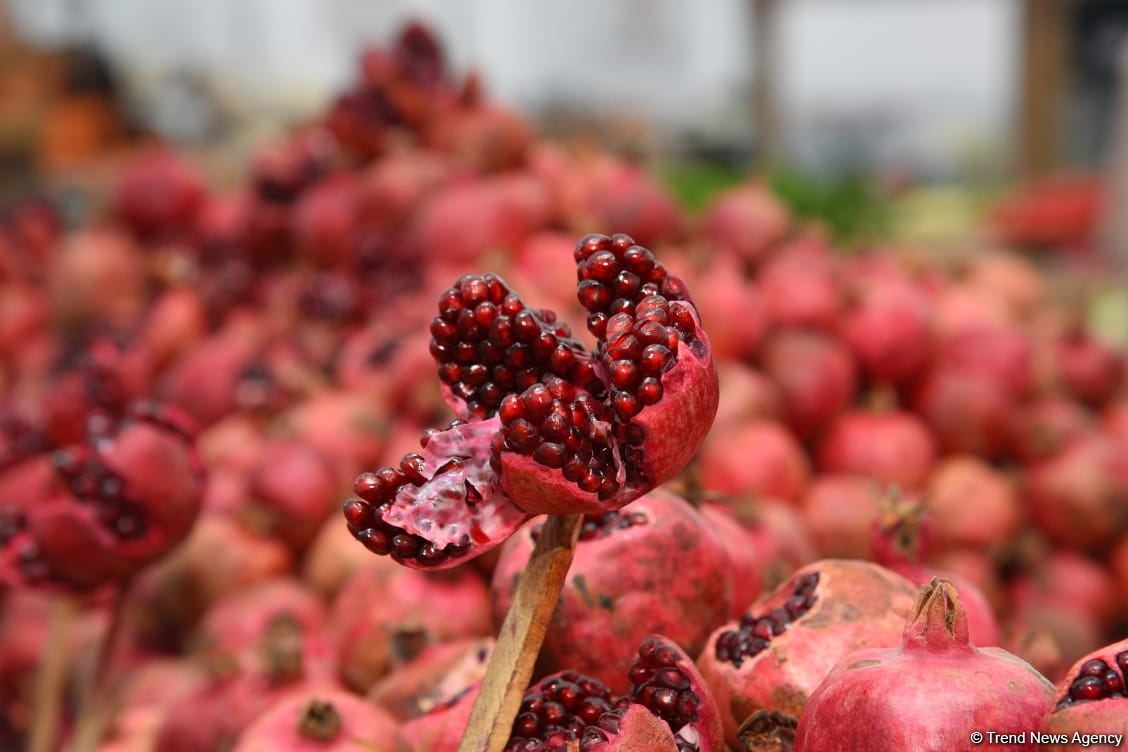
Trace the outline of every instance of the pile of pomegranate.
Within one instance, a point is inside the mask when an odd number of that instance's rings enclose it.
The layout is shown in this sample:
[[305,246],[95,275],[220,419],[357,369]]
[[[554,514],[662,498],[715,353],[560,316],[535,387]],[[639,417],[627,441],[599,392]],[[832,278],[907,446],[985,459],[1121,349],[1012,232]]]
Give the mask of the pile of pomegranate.
[[391,44],[363,54],[355,83],[319,117],[259,151],[236,187],[213,190],[194,161],[165,146],[136,155],[94,215],[71,227],[44,201],[14,206],[0,221],[0,750],[98,749],[107,752],[345,751],[453,752],[459,744],[503,621],[548,514],[583,514],[575,557],[506,747],[507,752],[1066,749],[1077,735],[1114,750],[1128,731],[1128,387],[1125,356],[1085,326],[1086,277],[993,249],[956,259],[908,248],[839,249],[754,181],[725,191],[694,217],[638,165],[597,149],[541,140],[522,117],[489,101],[477,76],[456,77],[429,30],[412,24]]

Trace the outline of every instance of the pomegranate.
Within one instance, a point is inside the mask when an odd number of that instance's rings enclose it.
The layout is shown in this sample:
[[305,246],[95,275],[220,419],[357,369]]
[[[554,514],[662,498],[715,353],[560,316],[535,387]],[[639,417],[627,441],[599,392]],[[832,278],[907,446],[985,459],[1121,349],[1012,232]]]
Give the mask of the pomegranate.
[[721,392],[714,428],[719,431],[723,427],[761,419],[772,421],[780,419],[783,413],[783,399],[778,386],[761,371],[735,361],[718,361],[719,383],[724,384],[724,388]]
[[872,559],[871,529],[877,518],[882,490],[880,484],[871,479],[860,476],[844,474],[824,474],[816,477],[808,489],[802,501],[802,516],[820,554],[826,557]]
[[310,689],[289,696],[276,703],[242,732],[232,752],[394,752],[397,748],[397,725],[392,717],[379,707],[346,692],[334,689]]
[[1060,377],[1066,388],[1078,399],[1087,404],[1100,406],[1115,395],[1124,382],[1125,362],[1122,355],[1099,342],[1083,335],[1076,335],[1062,339],[1057,345],[1057,361]]
[[151,403],[138,403],[122,421],[101,420],[92,422],[87,442],[28,460],[21,472],[25,484],[13,495],[4,494],[0,515],[0,578],[7,581],[57,585],[81,589],[124,580],[174,547],[189,533],[199,511],[203,493],[203,472],[193,448],[191,431],[181,417]]
[[1116,614],[1119,606],[1115,581],[1109,571],[1099,563],[1081,552],[1069,550],[1054,550],[1039,558],[1031,569],[1014,578],[1007,587],[1013,609],[1018,610],[1039,606],[1053,608],[1065,613],[1083,613],[1101,625],[1107,625]]
[[1128,640],[1122,640],[1086,655],[1071,667],[1058,686],[1052,709],[1042,722],[1041,731],[1053,738],[1043,740],[1042,750],[1063,750],[1077,745],[1079,741],[1074,734],[1079,734],[1085,739],[1084,746],[1089,749],[1102,750],[1118,749],[1128,731],[1128,692],[1124,689],[1128,683]]
[[789,229],[790,220],[786,207],[765,186],[750,184],[731,189],[718,196],[708,208],[702,222],[702,233],[710,241],[717,246],[735,254],[747,262],[758,263],[765,260],[773,248],[784,239]]
[[709,294],[698,301],[700,315],[710,334],[710,340],[715,357],[720,360],[731,359],[747,359],[753,356],[764,334],[766,323],[755,285],[744,277],[737,258],[729,253],[712,257],[707,268],[694,277],[694,288],[708,290]]
[[360,213],[362,223],[367,226],[388,229],[401,228],[424,198],[447,180],[450,166],[433,152],[409,149],[393,153],[372,164],[361,174],[360,199]]
[[458,638],[487,635],[490,631],[489,595],[483,582],[470,570],[439,573],[421,573],[396,566],[387,560],[379,560],[352,576],[345,584],[334,601],[329,622],[335,638],[341,677],[353,690],[364,692],[392,669],[413,659],[429,645]]
[[933,324],[930,307],[917,289],[904,280],[885,280],[864,285],[859,292],[841,327],[844,338],[851,348],[867,378],[875,382],[896,385],[907,384],[919,376],[930,363],[933,353]]
[[[651,630],[659,630],[694,654],[700,649],[711,631],[727,619],[731,595],[728,557],[720,540],[700,514],[681,499],[665,491],[653,491],[625,510],[586,516],[576,551],[558,606],[549,625],[541,655],[549,666],[557,670],[569,667],[601,680],[616,691],[625,691],[624,674],[634,656],[629,651]],[[532,522],[506,545],[494,574],[492,591],[494,623],[500,623],[509,609],[517,584],[530,556],[541,523]]]
[[1128,486],[1128,439],[1099,432],[1080,437],[1072,442],[1056,455],[1030,467],[1025,477],[1026,497],[1032,517],[1052,539],[1073,547],[1101,547],[1112,543],[1128,526],[1128,507],[1123,502]]
[[764,310],[769,321],[778,326],[811,327],[830,331],[836,327],[843,304],[843,295],[835,266],[820,245],[808,242],[783,249],[759,271],[757,281]]
[[851,411],[842,414],[827,430],[818,448],[818,462],[822,471],[860,474],[909,489],[921,487],[935,460],[937,450],[934,439],[920,420],[910,413],[900,411],[878,412]]
[[700,465],[703,485],[713,491],[730,494],[753,493],[780,499],[798,500],[805,491],[811,472],[809,462],[801,446],[789,431],[777,424],[766,421],[756,421],[747,424],[722,427],[711,433],[703,445],[700,457]]
[[339,496],[339,486],[333,466],[317,451],[301,443],[282,440],[266,447],[261,462],[250,478],[250,490],[253,500],[247,513],[268,535],[278,537],[298,552],[309,545],[319,526],[335,509]]
[[915,590],[903,577],[874,564],[850,560],[821,560],[799,570],[744,615],[739,622],[728,623],[712,634],[697,662],[717,701],[729,743],[736,744],[739,725],[759,709],[777,710],[796,718],[811,695],[840,657],[860,648],[894,644],[912,608]]
[[302,569],[302,580],[327,599],[332,599],[354,573],[372,564],[372,556],[365,548],[356,545],[347,527],[341,524],[337,517],[333,516],[322,524],[305,554]]
[[167,240],[186,239],[205,198],[202,177],[189,161],[169,148],[158,147],[147,151],[138,156],[118,180],[112,199],[113,213],[138,237],[149,242]]
[[933,518],[934,529],[938,545],[984,548],[1010,538],[1016,533],[1021,522],[1022,512],[1012,480],[980,459],[970,456],[952,456],[938,464],[929,478],[925,493]]
[[[156,367],[162,368],[180,357],[204,336],[207,326],[206,315],[201,297],[194,289],[181,287],[167,289],[157,297],[150,307],[145,317],[142,330],[137,337],[140,349],[148,355]],[[0,333],[0,342],[4,336]]]
[[129,322],[136,320],[143,306],[144,264],[138,248],[122,233],[106,229],[86,229],[69,237],[53,258],[47,272],[46,286],[55,322],[66,328],[85,328],[99,322],[111,327],[129,328]]
[[752,533],[737,520],[731,508],[726,504],[714,501],[702,504],[699,509],[718,539],[728,558],[727,571],[731,581],[730,619],[738,618],[760,595],[764,587],[763,570],[775,564],[770,555],[776,552],[759,545]]
[[1033,384],[1033,357],[1031,345],[1025,333],[1011,327],[993,326],[989,327],[971,327],[949,334],[942,343],[938,359],[951,369],[962,372],[981,375],[991,380],[1015,398],[1027,395]]
[[423,716],[460,699],[483,679],[494,644],[493,638],[466,638],[433,645],[425,649],[413,660],[396,669],[373,685],[367,696],[400,720],[407,721]]
[[650,752],[723,752],[722,731],[718,711],[694,663],[671,640],[651,634],[641,642],[626,675],[630,686],[629,693],[620,696],[598,679],[573,671],[564,671],[545,678],[526,691],[505,752],[564,751],[571,748],[587,752],[603,752],[635,750]]
[[1068,398],[1050,396],[1020,406],[1009,417],[1006,430],[1006,444],[1009,454],[1024,462],[1031,462],[1047,458],[1055,454],[1062,448],[1092,428],[1093,418],[1084,408]]
[[[969,640],[967,615],[951,582],[935,580],[925,587],[904,629],[901,647],[861,649],[843,657],[807,701],[796,730],[795,752],[835,752],[845,749],[968,750],[1038,749],[1029,739],[1052,701],[1053,685],[1022,660],[999,648],[977,648]],[[1022,740],[1007,738],[997,741],[989,735],[1023,735]]]
[[806,439],[812,437],[848,406],[854,394],[857,380],[855,362],[849,350],[837,339],[814,332],[781,330],[766,341],[761,350],[761,364],[766,374],[776,382],[782,394],[787,422],[800,437]]
[[459,417],[445,430],[425,433],[422,453],[406,454],[399,466],[361,474],[355,484],[358,497],[345,503],[345,515],[351,530],[370,550],[418,568],[448,568],[498,545],[534,513],[603,513],[623,506],[680,472],[703,440],[717,410],[718,388],[709,343],[682,282],[667,273],[650,252],[622,234],[585,236],[577,246],[578,296],[588,313],[588,328],[601,342],[590,356],[551,312],[529,308],[495,275],[466,275],[440,296],[439,315],[431,322],[432,346],[445,396]]
[[1004,386],[990,376],[949,367],[945,364],[928,376],[912,393],[912,403],[917,412],[925,419],[937,438],[942,448],[950,452],[961,452],[993,457],[999,455],[1006,443],[1008,425],[1016,411],[1013,397]]
[[326,607],[315,594],[292,578],[279,578],[244,589],[225,598],[210,608],[195,633],[195,642],[204,649],[215,653],[232,654],[243,652],[262,640],[274,622],[280,618],[287,619],[304,634],[314,634],[324,626],[326,619]]

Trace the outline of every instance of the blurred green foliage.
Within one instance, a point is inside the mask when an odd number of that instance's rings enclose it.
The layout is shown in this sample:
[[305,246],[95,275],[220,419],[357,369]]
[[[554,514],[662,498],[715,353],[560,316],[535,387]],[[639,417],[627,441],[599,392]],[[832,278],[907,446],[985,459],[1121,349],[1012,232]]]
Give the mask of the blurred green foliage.
[[746,170],[734,164],[708,160],[696,160],[670,163],[658,170],[662,180],[686,209],[694,213],[701,211],[720,192],[743,181],[747,174]]

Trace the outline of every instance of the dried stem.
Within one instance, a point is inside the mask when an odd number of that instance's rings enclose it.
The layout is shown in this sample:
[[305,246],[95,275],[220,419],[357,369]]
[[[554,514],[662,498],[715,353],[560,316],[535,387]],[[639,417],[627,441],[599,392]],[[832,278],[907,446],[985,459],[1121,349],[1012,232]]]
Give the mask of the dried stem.
[[459,747],[459,752],[501,752],[509,738],[513,722],[530,679],[553,612],[563,587],[574,553],[582,521],[582,515],[550,516],[538,537],[530,560],[520,579],[511,607],[500,630],[497,643],[472,710],[467,728]]
[[74,600],[69,595],[61,595],[53,605],[46,647],[40,659],[34,690],[32,723],[29,733],[27,752],[50,752],[54,750],[58,731],[61,725],[60,716],[68,662],[68,638],[76,607]]
[[81,700],[80,712],[68,752],[96,752],[114,709],[114,699],[109,684],[114,653],[124,624],[126,607],[131,582],[123,582],[118,588],[114,596],[110,622],[100,642],[91,672]]

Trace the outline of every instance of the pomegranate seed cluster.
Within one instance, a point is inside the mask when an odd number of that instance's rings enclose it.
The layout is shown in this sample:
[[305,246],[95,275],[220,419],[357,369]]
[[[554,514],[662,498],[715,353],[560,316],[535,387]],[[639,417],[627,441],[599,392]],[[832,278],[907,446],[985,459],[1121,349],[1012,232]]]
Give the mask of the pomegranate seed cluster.
[[600,386],[592,364],[566,324],[557,323],[554,312],[527,308],[517,294],[512,293],[500,277],[489,272],[484,275],[465,275],[439,297],[439,314],[431,323],[431,354],[439,365],[439,378],[466,404],[469,415],[479,418],[494,414],[506,395],[531,387],[549,375],[555,375],[598,392]]
[[[690,679],[678,666],[678,656],[654,638],[649,638],[640,645],[638,658],[629,670],[628,675],[634,687],[632,691],[632,701],[641,704],[668,724],[674,732],[697,720],[701,699],[692,687]],[[698,747],[683,739],[678,739],[678,752],[694,752]]]
[[145,528],[143,519],[136,504],[130,500],[127,486],[121,477],[108,468],[96,453],[85,447],[58,450],[52,456],[52,463],[57,473],[80,503],[92,505],[102,523],[117,536],[123,539],[131,539],[143,535]]
[[767,648],[772,638],[783,633],[789,624],[807,613],[816,601],[815,591],[819,581],[819,574],[813,571],[798,580],[792,594],[781,607],[777,607],[757,616],[746,614],[742,617],[739,628],[722,632],[716,640],[715,653],[718,660],[729,662],[738,669],[745,659],[754,657]]
[[1067,696],[1060,701],[1057,707],[1059,709],[1079,702],[1128,697],[1126,681],[1128,677],[1128,650],[1115,655],[1116,666],[1112,667],[1105,660],[1098,658],[1090,659],[1084,663],[1075,679],[1070,683]]
[[[618,510],[614,510],[601,515],[585,515],[579,536],[579,541],[589,541],[608,537],[619,531],[647,524],[649,521],[646,515],[638,512],[628,513]],[[532,528],[530,532],[531,538],[535,541],[539,536],[543,526],[537,525]]]
[[565,752],[578,741],[581,750],[590,750],[619,732],[621,719],[631,702],[626,698],[613,696],[609,688],[598,680],[573,672],[566,672],[546,678],[529,690],[523,698],[506,752]]

